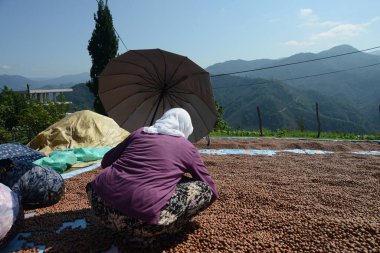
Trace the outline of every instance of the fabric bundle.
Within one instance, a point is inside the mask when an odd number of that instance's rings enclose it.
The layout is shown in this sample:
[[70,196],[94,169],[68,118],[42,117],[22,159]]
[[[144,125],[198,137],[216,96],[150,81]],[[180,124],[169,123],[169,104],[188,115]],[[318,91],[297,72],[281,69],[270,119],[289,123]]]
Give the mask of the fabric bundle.
[[17,194],[13,192],[10,188],[5,185],[0,183],[0,225],[1,223],[0,230],[0,247],[5,244],[7,240],[11,235],[11,230],[15,222],[22,212]]
[[10,188],[18,196],[23,209],[30,209],[48,206],[57,203],[64,194],[64,181],[61,175],[52,169],[47,167],[40,166],[33,164],[34,161],[45,157],[44,155],[39,152],[21,144],[15,143],[0,144],[0,182]]

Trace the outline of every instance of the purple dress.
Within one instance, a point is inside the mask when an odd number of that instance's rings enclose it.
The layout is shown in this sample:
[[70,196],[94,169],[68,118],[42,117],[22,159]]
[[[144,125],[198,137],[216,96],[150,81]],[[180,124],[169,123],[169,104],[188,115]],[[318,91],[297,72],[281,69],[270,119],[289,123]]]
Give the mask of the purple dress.
[[127,138],[117,146],[108,152],[104,157],[102,161],[102,166],[104,169],[91,183],[92,189],[109,205],[124,214],[131,217],[143,220],[151,224],[157,224],[160,217],[160,211],[168,201],[175,190],[177,185],[185,173],[190,173],[194,179],[207,183],[211,188],[213,192],[212,202],[217,198],[218,194],[214,182],[206,169],[197,149],[188,140],[183,137],[179,137],[159,134],[150,134],[146,133],[140,128],[134,132]]

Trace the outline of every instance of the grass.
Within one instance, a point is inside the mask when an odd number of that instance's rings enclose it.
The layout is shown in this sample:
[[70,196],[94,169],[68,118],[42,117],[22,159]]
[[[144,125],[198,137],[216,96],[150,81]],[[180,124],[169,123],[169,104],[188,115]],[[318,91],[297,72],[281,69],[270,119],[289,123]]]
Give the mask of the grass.
[[[260,131],[235,130],[215,130],[210,133],[210,137],[266,137],[289,138],[309,138],[313,139],[317,138],[318,133],[313,131],[308,131],[286,130],[277,130],[275,131],[263,129],[263,136],[260,136]],[[351,133],[329,132],[321,132],[319,139],[349,140],[380,140],[380,134],[355,134]]]

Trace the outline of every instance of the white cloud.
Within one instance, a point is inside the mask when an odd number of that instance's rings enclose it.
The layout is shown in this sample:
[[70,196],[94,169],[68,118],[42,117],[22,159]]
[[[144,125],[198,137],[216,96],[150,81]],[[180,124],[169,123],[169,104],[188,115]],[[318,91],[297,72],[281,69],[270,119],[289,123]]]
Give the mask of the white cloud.
[[365,26],[361,24],[356,24],[358,25],[352,24],[341,24],[334,27],[327,31],[311,35],[309,38],[310,41],[315,41],[326,40],[334,38],[352,37],[359,34],[360,33],[365,30]]
[[318,22],[318,19],[317,22],[314,23],[314,25],[322,27],[332,27],[336,26],[340,24],[339,22],[329,21]]
[[[302,40],[291,40],[284,43],[285,45],[290,46],[303,46],[312,45],[322,41],[326,41],[340,39],[345,39],[351,37],[358,36],[364,32],[372,25],[376,22],[380,20],[380,16],[377,16],[364,23],[355,24],[351,23],[343,23],[331,21],[321,21],[317,15],[311,15],[312,11],[304,11],[310,9],[301,9],[300,14],[304,13],[303,17],[304,16],[308,16],[306,20],[304,20],[300,27],[307,27],[310,31],[311,35],[309,35],[306,39]],[[327,30],[321,31],[319,30],[328,28]]]
[[310,9],[301,9],[300,11],[300,15],[302,18],[302,22],[300,25],[300,27],[331,27],[336,25],[340,23],[339,22],[329,21],[321,21],[319,17],[316,15],[312,13],[314,12]]
[[6,65],[2,65],[1,68],[5,70],[6,70],[10,69],[10,66]]
[[286,42],[285,41],[285,45],[290,46],[306,46],[314,44],[313,42],[307,41],[301,41],[291,40]]
[[304,9],[300,9],[300,16],[304,17],[306,16],[310,16],[313,12],[313,10],[308,8],[302,8]]
[[363,24],[365,26],[369,26],[376,22],[380,20],[380,16],[377,16],[373,18],[368,22]]

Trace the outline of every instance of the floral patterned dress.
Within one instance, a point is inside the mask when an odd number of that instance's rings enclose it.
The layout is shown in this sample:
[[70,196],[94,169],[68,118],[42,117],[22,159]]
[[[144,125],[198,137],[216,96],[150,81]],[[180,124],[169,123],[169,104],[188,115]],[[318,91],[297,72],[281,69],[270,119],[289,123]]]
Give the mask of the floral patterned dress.
[[155,237],[164,234],[171,234],[177,232],[182,229],[185,224],[194,216],[198,214],[209,206],[213,193],[210,187],[205,183],[200,181],[196,181],[186,177],[183,177],[169,201],[161,210],[160,215],[160,219],[157,225],[148,223],[144,221],[123,215],[122,213],[106,204],[93,190],[90,183],[87,185],[86,190],[90,204],[94,213],[105,226],[125,233],[129,240],[135,243],[149,243],[153,241]]

